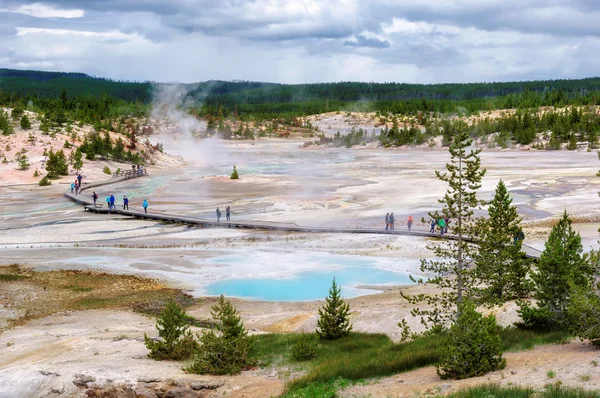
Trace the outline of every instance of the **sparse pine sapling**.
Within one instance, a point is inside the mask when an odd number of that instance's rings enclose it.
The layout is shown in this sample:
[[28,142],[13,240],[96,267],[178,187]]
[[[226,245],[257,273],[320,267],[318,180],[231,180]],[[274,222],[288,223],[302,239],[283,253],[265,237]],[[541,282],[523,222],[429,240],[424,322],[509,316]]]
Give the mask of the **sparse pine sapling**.
[[325,305],[318,311],[319,315],[316,331],[318,335],[322,338],[330,340],[336,339],[348,335],[352,329],[352,325],[350,321],[350,309],[349,304],[344,302],[341,297],[341,289],[337,284],[334,277]]
[[79,172],[83,166],[83,156],[81,151],[79,148],[74,152],[73,161],[73,167],[79,174]]
[[25,114],[21,117],[20,121],[20,125],[23,130],[27,130],[31,128],[31,123],[29,117]]
[[51,182],[47,175],[46,175],[38,182],[39,186],[47,186],[51,185]]
[[449,150],[452,159],[446,166],[447,173],[436,171],[437,178],[449,185],[443,198],[438,201],[444,205],[441,213],[433,212],[428,215],[436,221],[442,218],[451,219],[449,230],[457,238],[431,244],[427,247],[435,254],[435,260],[421,260],[421,272],[432,275],[429,279],[415,279],[419,283],[433,283],[443,290],[441,294],[429,295],[402,296],[413,304],[428,303],[429,309],[415,308],[411,314],[420,318],[422,324],[434,331],[442,331],[455,320],[464,298],[473,298],[475,285],[475,271],[468,267],[468,261],[477,256],[478,246],[471,241],[477,238],[478,231],[475,227],[477,220],[474,216],[474,210],[484,203],[476,197],[486,170],[481,168],[480,157],[480,150],[466,150],[473,144],[465,127],[456,132]]
[[171,298],[167,303],[163,311],[157,319],[156,325],[159,335],[157,339],[151,338],[144,334],[145,345],[151,351],[147,354],[151,358],[158,360],[170,359],[175,360],[185,359],[191,357],[197,348],[197,343],[189,329],[188,318],[184,310]]
[[239,177],[235,164],[233,170],[233,171],[230,177],[230,179],[239,179]]
[[18,169],[21,170],[27,170],[30,166],[28,157],[26,155],[22,155],[17,159],[18,163]]
[[244,369],[256,365],[256,360],[249,354],[253,344],[253,339],[248,334],[235,307],[222,294],[217,304],[212,309],[211,314],[214,322],[217,326],[215,330],[206,330],[199,336],[200,348],[196,353],[192,365],[183,369],[191,373],[200,374],[214,374],[218,375],[239,373]]

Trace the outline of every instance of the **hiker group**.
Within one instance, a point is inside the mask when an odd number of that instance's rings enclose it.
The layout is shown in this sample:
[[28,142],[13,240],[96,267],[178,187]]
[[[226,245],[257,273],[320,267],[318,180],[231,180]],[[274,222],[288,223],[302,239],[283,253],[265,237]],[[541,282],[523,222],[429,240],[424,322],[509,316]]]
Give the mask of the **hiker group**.
[[448,217],[442,218],[441,217],[436,220],[435,219],[431,219],[430,224],[430,233],[435,233],[436,231],[436,225],[439,230],[439,234],[442,235],[448,232],[448,226],[450,222],[450,221]]
[[[430,233],[436,233],[436,229],[438,230],[440,235],[442,235],[448,232],[448,226],[450,222],[449,217],[433,219],[430,222]],[[385,217],[385,231],[395,231],[395,217],[393,212],[391,213],[387,213]],[[406,222],[407,229],[410,233],[413,223],[413,217],[409,216]],[[515,243],[517,239],[515,236]]]
[[[388,231],[386,230],[394,231],[395,229],[395,217],[393,212],[391,213],[387,213],[385,217],[385,230]],[[412,216],[409,216],[406,224],[410,233],[412,225],[413,224],[413,220]]]
[[[230,221],[230,219],[231,211],[230,206],[227,206],[225,210],[226,212],[226,221]],[[219,208],[217,208],[216,211],[217,222],[220,223],[220,219],[222,215],[222,214]]]
[[[105,201],[109,210],[116,210],[117,208],[115,201],[116,201],[115,197],[112,193],[106,197]],[[129,199],[125,194],[122,201],[123,203],[123,210],[129,210]],[[92,195],[94,206],[97,206],[98,194],[94,191]],[[145,213],[147,213],[148,203],[146,199],[144,199],[142,205]]]
[[80,175],[82,174],[78,174],[75,180],[71,184],[71,193],[75,193],[75,195],[78,195],[82,185],[82,181],[83,177]]

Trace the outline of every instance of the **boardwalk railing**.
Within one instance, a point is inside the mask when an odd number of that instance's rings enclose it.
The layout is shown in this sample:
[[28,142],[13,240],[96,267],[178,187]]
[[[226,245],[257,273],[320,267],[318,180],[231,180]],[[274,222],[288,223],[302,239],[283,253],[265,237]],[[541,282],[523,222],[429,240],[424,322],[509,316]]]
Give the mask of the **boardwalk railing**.
[[[203,227],[217,227],[270,230],[275,231],[314,233],[331,233],[393,235],[399,235],[429,238],[456,240],[457,236],[448,234],[430,233],[426,230],[391,230],[364,228],[340,228],[309,226],[300,226],[293,224],[253,221],[248,220],[236,222],[221,222],[193,217],[162,213],[148,212],[138,209],[109,209],[101,205],[95,206],[89,195],[74,194],[67,191],[64,196],[84,206],[85,211],[104,214],[118,214],[137,218],[185,224]],[[119,176],[110,180],[86,185],[82,187],[81,191],[100,186],[114,183],[125,180],[127,176]],[[530,246],[523,245],[523,249],[527,257],[538,259],[542,252]],[[140,177],[148,173],[137,175],[137,168],[134,176],[128,178]],[[464,240],[470,241],[468,237]]]
[[128,170],[121,170],[112,174],[113,179],[114,178],[118,178],[120,177],[126,179],[134,178],[148,175],[146,168],[139,166],[140,167],[130,169]]

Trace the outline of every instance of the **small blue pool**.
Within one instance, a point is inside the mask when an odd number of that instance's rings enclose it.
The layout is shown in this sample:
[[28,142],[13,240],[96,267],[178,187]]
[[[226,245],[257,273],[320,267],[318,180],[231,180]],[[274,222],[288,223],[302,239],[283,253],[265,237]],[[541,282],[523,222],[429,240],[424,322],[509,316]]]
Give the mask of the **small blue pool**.
[[[413,283],[407,273],[388,270],[374,267],[374,264],[383,262],[395,262],[412,261],[407,259],[375,259],[371,257],[353,256],[328,256],[328,258],[319,259],[320,264],[328,263],[336,265],[335,269],[304,271],[297,273],[288,278],[235,277],[215,282],[205,287],[205,293],[209,295],[218,295],[222,294],[233,297],[248,298],[269,301],[302,301],[323,299],[327,296],[333,277],[342,288],[342,294],[345,299],[361,295],[376,293],[376,290],[357,289],[358,285],[404,285]],[[233,256],[224,256],[225,258],[213,260],[217,263],[227,263],[227,259],[233,262],[238,259]]]

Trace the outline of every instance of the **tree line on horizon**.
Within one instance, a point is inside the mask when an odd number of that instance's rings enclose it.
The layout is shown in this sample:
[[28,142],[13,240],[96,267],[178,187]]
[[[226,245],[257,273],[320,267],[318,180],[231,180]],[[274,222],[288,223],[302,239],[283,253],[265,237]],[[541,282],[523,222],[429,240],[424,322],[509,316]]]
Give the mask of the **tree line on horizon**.
[[[261,118],[270,118],[282,116],[300,116],[340,110],[389,112],[395,114],[415,114],[420,111],[445,113],[470,112],[485,110],[547,106],[600,104],[600,77],[582,79],[525,81],[518,82],[414,84],[390,82],[383,83],[349,82],[299,84],[285,84],[245,81],[209,81],[182,86],[187,91],[186,102],[192,103],[194,110],[201,116],[216,115]],[[110,102],[109,108],[124,112],[132,112],[131,104],[136,104],[138,111],[148,111],[147,106],[152,102],[155,83],[120,81],[90,76],[82,73],[52,72],[0,69],[0,104],[4,106],[19,103],[24,106],[31,102],[43,110],[52,106],[52,101],[59,99],[64,87],[74,103],[100,111]],[[102,111],[97,117],[103,117]]]

